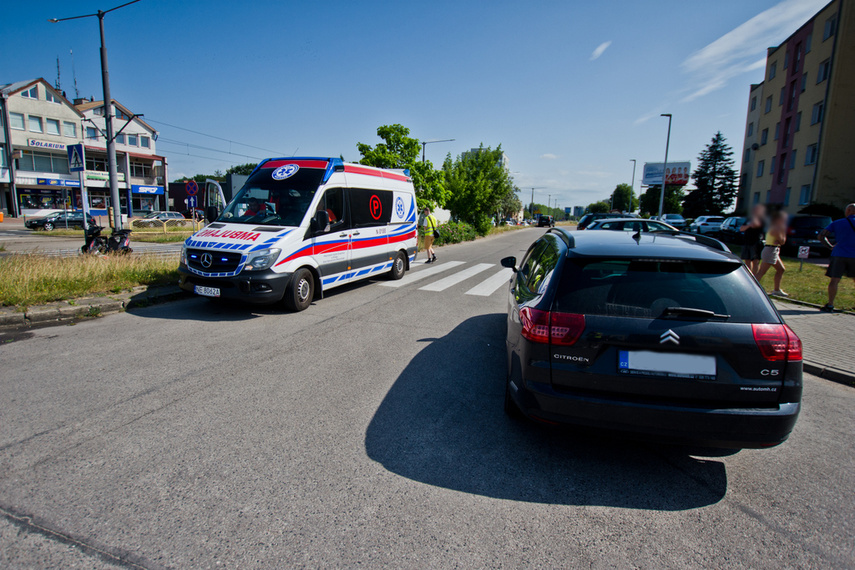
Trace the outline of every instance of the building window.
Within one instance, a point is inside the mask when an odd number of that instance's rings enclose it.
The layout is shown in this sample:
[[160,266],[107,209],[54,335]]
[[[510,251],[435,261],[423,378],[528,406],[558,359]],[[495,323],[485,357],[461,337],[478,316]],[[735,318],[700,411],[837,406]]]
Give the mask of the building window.
[[98,140],[99,136],[98,129],[94,127],[86,127],[86,138],[92,140]]
[[812,109],[811,125],[816,124],[822,121],[823,117],[823,112],[824,106],[823,102],[819,102],[814,105]]
[[816,163],[817,157],[817,152],[818,148],[817,144],[811,144],[806,148],[805,161],[805,166],[811,165]]
[[753,205],[755,205],[759,203],[760,199],[760,192],[755,192],[753,196]]
[[[786,167],[787,163],[787,153],[781,155],[781,160],[779,164],[778,170],[777,183],[779,184],[783,183],[787,169]],[[770,169],[771,172],[774,169]]]
[[812,35],[809,34],[806,38],[805,41],[805,54],[809,53],[811,50],[811,45]]
[[792,81],[790,87],[790,92],[787,109],[788,111],[792,111],[794,107],[795,103],[796,95],[796,81]]
[[771,111],[773,103],[773,98],[772,96],[768,96],[766,100],[765,109],[765,113],[769,113]]
[[47,90],[46,89],[45,97],[46,101],[55,103],[59,103],[60,102],[58,97],[54,95],[51,91]]
[[768,79],[771,80],[775,78],[777,70],[777,62],[773,62],[769,68]]
[[798,72],[801,59],[801,45],[800,43],[796,45],[794,52],[795,56],[793,68],[793,73]]
[[769,174],[773,175],[775,171],[776,157],[777,156],[773,156],[770,161],[770,165]]
[[750,161],[750,154],[751,150],[750,148],[746,148],[744,154],[744,162],[746,163]]
[[768,138],[768,129],[763,129],[761,133],[761,140],[760,142],[761,146],[767,144]]
[[833,36],[836,30],[836,14],[828,19],[825,23],[823,35],[823,42]]
[[41,117],[29,115],[28,120],[28,131],[35,133],[43,133],[42,119]]
[[46,130],[46,134],[60,136],[60,121],[55,119],[48,118],[45,122]]
[[76,124],[72,122],[63,122],[63,132],[64,136],[72,138],[77,138],[76,129]]
[[0,168],[7,168],[6,159],[6,154],[4,146],[0,145]]
[[822,82],[829,78],[830,70],[830,59],[826,59],[826,60],[820,63],[819,66],[817,78],[817,84]]
[[791,119],[787,119],[785,125],[783,136],[783,147],[787,148],[790,144],[790,139]]
[[16,130],[25,130],[25,124],[24,115],[19,113],[9,112],[10,120],[10,128]]
[[783,105],[785,98],[786,92],[786,88],[785,86],[781,88],[779,98],[779,106]]
[[797,155],[797,150],[793,149],[791,153],[789,169],[792,170],[794,169],[796,165]]
[[114,107],[114,113],[115,117],[121,119],[128,120],[131,118],[130,117],[117,107]]
[[800,129],[801,118],[802,114],[800,110],[796,115],[795,117],[794,132],[798,132]]
[[757,177],[762,177],[763,173],[764,173],[765,161],[762,160],[758,162],[757,169]]
[[775,126],[774,140],[778,140],[780,136],[780,129],[781,125],[779,121]]
[[141,136],[140,139],[140,146],[143,148],[150,148],[150,139],[149,137]]
[[789,186],[785,191],[783,205],[788,207],[790,199],[791,189]]
[[131,176],[138,178],[151,178],[151,165],[141,163],[131,162],[130,164]]
[[756,109],[757,102],[757,98],[755,95],[751,100],[750,110],[753,111]]
[[805,92],[806,88],[807,77],[807,73],[803,74],[801,82],[801,92]]
[[38,86],[34,86],[28,90],[22,92],[21,95],[22,97],[34,99],[38,99]]
[[97,116],[103,116],[104,112],[104,107],[97,107],[92,110],[93,114]]
[[752,136],[754,131],[754,123],[752,122],[748,124],[747,131],[747,136]]
[[26,151],[22,151],[22,155],[18,162],[18,168],[23,171],[36,172],[49,172],[63,174],[68,174],[68,161],[66,156],[42,152]]
[[811,186],[808,184],[801,186],[801,189],[799,199],[799,205],[806,205],[810,204],[811,198]]
[[127,134],[127,145],[132,146],[138,146],[137,135],[133,135],[129,134],[128,136]]
[[86,170],[105,172],[107,171],[107,163],[105,157],[96,157],[86,156]]
[[116,135],[115,136],[115,142],[118,144],[126,144],[125,139],[125,134],[118,134]]

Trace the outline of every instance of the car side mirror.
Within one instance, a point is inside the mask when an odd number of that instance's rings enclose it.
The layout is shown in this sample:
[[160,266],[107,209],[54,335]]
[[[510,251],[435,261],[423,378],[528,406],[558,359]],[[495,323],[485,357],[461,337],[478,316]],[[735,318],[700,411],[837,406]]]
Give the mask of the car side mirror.
[[502,258],[500,262],[503,267],[509,268],[516,272],[517,272],[516,264],[517,260],[514,256],[509,256],[509,257]]
[[325,233],[330,231],[330,224],[329,213],[325,210],[319,210],[316,214],[313,220],[313,228],[316,233]]
[[214,222],[219,216],[219,209],[215,206],[208,206],[206,212],[206,216],[209,222]]

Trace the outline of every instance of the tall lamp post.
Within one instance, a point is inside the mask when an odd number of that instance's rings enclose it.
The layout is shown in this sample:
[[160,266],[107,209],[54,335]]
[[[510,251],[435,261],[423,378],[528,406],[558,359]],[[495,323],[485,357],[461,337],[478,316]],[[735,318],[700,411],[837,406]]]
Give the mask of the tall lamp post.
[[632,212],[634,209],[633,205],[634,193],[634,183],[636,168],[636,159],[630,159],[631,162],[633,162],[632,180],[631,185],[631,190],[629,207],[629,211]]
[[668,154],[669,149],[672,114],[666,114],[664,113],[659,116],[668,117],[668,128],[666,141],[665,158],[663,165],[662,178],[662,183],[660,197],[659,213],[658,215],[660,220],[662,218],[664,209],[664,203],[666,180],[666,174]]
[[425,162],[425,149],[427,144],[431,144],[445,142],[451,142],[456,140],[454,139],[445,139],[441,140],[423,141],[421,143],[423,147],[422,163],[423,162]]
[[64,18],[51,18],[48,22],[55,23],[71,20],[93,17],[98,17],[99,23],[101,46],[100,50],[104,107],[104,113],[106,128],[106,143],[111,201],[113,209],[113,224],[115,229],[122,229],[121,216],[121,205],[118,188],[117,165],[113,123],[113,107],[110,88],[107,53],[104,28],[104,16],[109,13],[140,1],[141,0],[133,0],[105,11],[100,10],[96,13]]

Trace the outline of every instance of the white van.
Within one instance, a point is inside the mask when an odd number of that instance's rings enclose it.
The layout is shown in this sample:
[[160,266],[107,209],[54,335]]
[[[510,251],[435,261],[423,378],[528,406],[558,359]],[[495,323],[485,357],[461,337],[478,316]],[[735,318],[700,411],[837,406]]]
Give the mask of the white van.
[[407,171],[389,170],[348,163],[336,158],[276,158],[262,161],[215,221],[186,240],[181,254],[179,284],[182,289],[208,297],[236,298],[255,303],[284,302],[292,311],[304,310],[325,291],[343,284],[386,273],[391,279],[400,279],[415,257],[417,240],[415,189]]

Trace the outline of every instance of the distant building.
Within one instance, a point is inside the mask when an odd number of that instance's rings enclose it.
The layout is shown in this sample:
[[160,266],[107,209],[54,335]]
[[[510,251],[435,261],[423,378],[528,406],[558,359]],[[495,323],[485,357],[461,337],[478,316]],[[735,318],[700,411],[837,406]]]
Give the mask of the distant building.
[[[503,152],[501,155],[501,164],[507,171],[509,168],[509,160],[507,156]],[[473,154],[481,152],[484,149],[478,148],[473,148],[469,151],[465,151],[461,153],[461,157],[464,158],[471,153]]]
[[744,213],[754,204],[763,203],[795,213],[811,203],[826,203],[841,207],[855,200],[855,179],[852,175],[851,158],[855,150],[855,80],[855,4],[833,0],[797,30],[779,46],[768,49],[764,81],[750,87],[737,210]]

